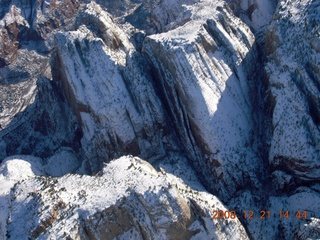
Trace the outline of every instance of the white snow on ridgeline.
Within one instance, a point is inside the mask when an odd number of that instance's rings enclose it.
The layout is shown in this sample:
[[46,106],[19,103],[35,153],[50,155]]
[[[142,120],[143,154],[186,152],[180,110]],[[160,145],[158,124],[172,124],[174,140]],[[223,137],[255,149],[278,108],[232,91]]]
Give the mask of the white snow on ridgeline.
[[[152,61],[164,87],[163,92],[167,93],[167,100],[172,108],[181,110],[173,113],[181,126],[185,126],[179,133],[190,155],[194,154],[194,145],[201,146],[202,152],[206,153],[204,157],[209,164],[220,166],[210,166],[198,163],[208,170],[206,178],[217,182],[216,186],[225,182],[232,189],[236,189],[235,185],[239,184],[245,181],[242,177],[249,173],[252,182],[258,184],[256,175],[259,171],[257,154],[252,149],[252,139],[254,124],[252,115],[250,79],[256,63],[256,53],[255,38],[249,27],[233,14],[223,1],[201,1],[187,7],[191,14],[189,21],[169,31],[148,36],[144,44],[144,50]],[[241,170],[234,173],[233,168],[246,169],[242,175]],[[231,191],[224,191],[225,186],[221,187],[221,191],[228,192],[232,195]],[[219,177],[223,177],[223,181],[217,181]],[[237,179],[234,183],[228,179]]]
[[9,24],[16,23],[20,25],[24,26],[28,28],[30,27],[28,21],[23,17],[21,13],[21,9],[17,7],[14,5],[12,5],[9,12],[8,12],[0,22],[0,26],[11,25]]
[[[127,53],[134,50],[133,46],[130,42],[127,35],[114,23],[114,21],[109,13],[103,10],[99,5],[94,2],[92,2],[88,4],[87,3],[85,11],[82,14],[85,15],[80,18],[82,18],[87,14],[89,18],[94,19],[95,19],[96,23],[103,25],[103,29],[106,31],[101,33],[103,39],[111,42],[112,38],[116,35],[121,41],[121,50],[125,51]],[[125,59],[120,59],[122,60],[121,64],[124,65],[125,63]],[[108,52],[111,54],[112,52],[113,51]]]
[[[16,184],[10,193],[1,193],[0,201],[2,213],[1,223],[2,237],[7,231],[12,239],[25,239],[29,236],[40,239],[57,238],[69,236],[73,238],[82,237],[93,229],[96,237],[102,237],[107,228],[112,229],[112,225],[103,226],[109,222],[115,221],[119,224],[129,225],[116,234],[117,239],[124,239],[135,234],[141,234],[141,228],[154,239],[164,239],[172,235],[177,228],[181,228],[179,234],[183,234],[191,231],[195,240],[204,235],[211,239],[217,239],[234,237],[240,239],[247,239],[245,231],[238,220],[228,220],[228,228],[220,220],[212,220],[212,213],[213,209],[227,210],[217,198],[205,192],[199,192],[188,187],[182,180],[164,172],[158,172],[148,163],[138,158],[128,156],[112,161],[106,165],[101,173],[95,176],[66,175],[60,178],[34,176],[40,173],[32,163],[37,159],[31,159],[30,162],[13,159],[5,161],[0,168],[0,174],[2,182],[11,181]],[[29,171],[25,176],[20,178],[19,182],[10,180],[10,176],[17,180],[15,176],[21,172],[21,167]],[[108,215],[110,211],[118,214]],[[126,217],[123,222],[122,218],[124,213]],[[86,233],[82,232],[85,225]],[[136,226],[138,220],[140,227]],[[104,232],[99,232],[101,227]],[[139,219],[142,213],[143,218]],[[34,168],[34,172],[30,168]]]
[[43,168],[46,174],[46,175],[58,177],[62,176],[68,173],[72,173],[76,171],[79,167],[80,163],[77,157],[73,151],[71,150],[73,149],[65,148],[61,148],[52,156],[47,159],[46,158],[45,165],[41,168]]
[[[151,35],[149,38],[159,43],[168,56],[175,56],[167,59],[174,68],[175,74],[179,78],[177,80],[189,102],[190,109],[190,113],[200,127],[201,135],[205,138],[209,148],[213,146],[237,145],[239,140],[246,141],[242,133],[245,132],[250,132],[250,122],[247,117],[250,116],[247,95],[248,89],[246,72],[248,71],[245,66],[241,66],[242,61],[251,50],[255,40],[248,27],[243,24],[240,19],[230,15],[224,7],[222,1],[202,1],[188,7],[192,12],[190,21],[170,31],[159,34]],[[211,36],[213,39],[213,44],[217,45],[218,38],[222,39],[224,46],[216,50],[213,49],[218,46],[212,46],[212,51],[208,51],[201,45],[204,37],[210,44],[210,37],[204,28],[204,25],[209,25],[215,32],[216,36]],[[222,25],[221,21],[227,21],[231,28],[237,28],[234,32]],[[159,58],[158,50],[153,50],[153,54]],[[242,130],[229,131],[236,126]],[[217,116],[218,107],[221,113]],[[223,129],[221,133],[217,133],[219,129]],[[221,109],[228,109],[228,111],[221,111]],[[215,116],[221,120],[214,120]],[[236,70],[237,76],[233,75]],[[240,125],[235,125],[236,121]],[[214,125],[219,123],[219,127]],[[230,131],[230,137],[227,136]],[[238,133],[241,135],[235,137]]]
[[[110,126],[109,128],[118,130],[117,135],[124,142],[131,141],[135,138],[135,134],[131,124],[126,124],[128,116],[125,109],[130,109],[131,117],[137,120],[139,118],[138,113],[134,111],[135,107],[130,98],[125,84],[116,64],[117,60],[122,59],[121,61],[126,59],[126,54],[120,50],[115,53],[109,50],[99,38],[94,38],[91,32],[84,25],[77,31],[55,35],[59,48],[59,52],[66,75],[68,81],[76,97],[76,101],[88,108],[86,109],[80,109],[81,115],[83,119],[85,139],[89,142],[95,135],[92,122],[97,121],[88,119],[87,113],[93,112],[100,120],[102,126]],[[90,61],[84,61],[84,59],[90,59]],[[90,47],[86,47],[87,43]]]
[[272,50],[269,54],[268,61],[265,65],[265,69],[268,76],[272,96],[275,100],[272,121],[273,133],[270,150],[269,159],[270,163],[277,168],[282,169],[285,167],[287,172],[289,172],[297,179],[304,181],[311,181],[318,180],[320,175],[320,165],[319,160],[320,144],[320,137],[317,117],[319,106],[319,91],[318,80],[320,60],[319,43],[319,17],[315,15],[319,12],[319,4],[315,1],[303,0],[301,1],[280,1],[278,7],[278,11],[275,15],[274,20],[267,30],[267,46],[270,46]]
[[[272,18],[274,12],[276,7],[273,0],[254,0],[253,2],[249,0],[242,0],[241,4],[241,8],[246,11],[247,11],[247,14],[250,14],[250,18],[249,22],[245,21],[249,25],[256,31],[257,31],[268,24]],[[251,12],[248,12],[250,8]]]
[[77,31],[64,32],[56,34],[55,40],[61,66],[63,86],[74,110],[79,118],[83,131],[82,146],[86,154],[86,160],[90,162],[93,171],[100,171],[101,162],[113,159],[125,154],[133,154],[148,158],[157,158],[165,152],[164,145],[168,144],[170,149],[175,145],[163,140],[170,132],[166,130],[167,126],[165,114],[160,100],[155,91],[150,75],[149,66],[139,52],[135,51],[134,46],[130,43],[126,34],[98,5],[93,2],[85,7],[84,12],[79,13],[76,22]]
[[34,177],[35,175],[39,175],[43,174],[41,161],[43,160],[40,158],[30,156],[20,155],[22,156],[17,156],[9,157],[3,160],[0,170],[3,178],[9,180],[19,182],[17,181],[21,181],[30,177]]
[[35,157],[29,156],[15,156],[4,159],[0,166],[0,227],[0,239],[6,239],[6,227],[7,219],[9,215],[10,197],[10,191],[13,186],[18,182],[31,178],[35,177],[37,175],[42,175],[43,173],[41,165],[41,159]]
[[[37,157],[25,155],[20,155],[9,157],[3,160],[0,166],[0,235],[0,239],[5,239],[5,232],[7,219],[9,215],[9,208],[11,199],[10,192],[15,184],[22,182],[28,179],[33,179],[39,176],[62,176],[68,173],[74,172],[79,166],[79,163],[75,155],[71,149],[65,148],[61,148],[56,154],[49,158],[45,161],[42,159]],[[23,189],[23,191],[28,191],[28,189]]]

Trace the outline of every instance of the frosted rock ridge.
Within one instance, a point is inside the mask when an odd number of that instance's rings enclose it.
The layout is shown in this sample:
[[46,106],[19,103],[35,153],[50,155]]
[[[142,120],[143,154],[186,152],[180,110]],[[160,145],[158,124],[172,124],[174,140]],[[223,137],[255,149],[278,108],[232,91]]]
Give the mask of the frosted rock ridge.
[[0,239],[320,239],[320,5],[318,0],[281,1],[269,0],[156,0],[100,1],[72,0],[30,1],[0,0]]

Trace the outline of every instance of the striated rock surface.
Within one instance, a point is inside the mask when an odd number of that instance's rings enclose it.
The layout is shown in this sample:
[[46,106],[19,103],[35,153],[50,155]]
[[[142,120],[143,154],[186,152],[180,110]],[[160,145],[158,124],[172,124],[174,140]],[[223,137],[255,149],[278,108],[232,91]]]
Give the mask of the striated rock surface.
[[253,85],[250,79],[250,75],[255,66],[256,56],[256,49],[254,45],[254,37],[250,30],[239,19],[235,17],[227,6],[222,3],[204,1],[195,5],[190,22],[168,32],[149,36],[144,43],[144,50],[152,63],[156,76],[156,84],[169,113],[184,148],[196,169],[202,173],[202,179],[206,182],[206,186],[225,199],[227,199],[237,191],[247,184],[253,187],[259,187],[258,177],[261,172],[261,163],[254,148],[254,122],[252,115],[251,93]]
[[77,20],[78,30],[66,33],[58,33],[55,37],[57,48],[57,60],[63,87],[70,103],[80,122],[84,135],[82,142],[93,171],[98,171],[103,160],[109,160],[125,154],[132,154],[141,156],[148,159],[157,158],[164,155],[166,150],[176,148],[167,124],[162,105],[152,85],[147,65],[143,70],[144,63],[141,56],[130,42],[124,31],[115,24],[109,14],[103,11],[98,5],[91,2],[79,16]]
[[[30,1],[0,0],[0,171],[0,238],[7,239],[225,239],[320,239],[319,221],[320,99],[320,81],[319,2],[315,0],[288,1],[234,0],[202,0],[174,1],[170,0],[86,1],[74,0]],[[212,219],[213,211],[219,209],[225,211],[236,211],[239,219]],[[261,219],[261,211],[267,214]]]

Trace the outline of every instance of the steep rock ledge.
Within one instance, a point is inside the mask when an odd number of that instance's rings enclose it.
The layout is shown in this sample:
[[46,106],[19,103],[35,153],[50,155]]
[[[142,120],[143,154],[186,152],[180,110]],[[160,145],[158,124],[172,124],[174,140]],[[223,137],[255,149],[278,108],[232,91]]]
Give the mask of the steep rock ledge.
[[[32,154],[43,158],[19,157],[18,163],[12,158],[6,159],[0,170],[0,213],[1,234],[13,239],[20,236],[40,237],[55,236],[81,238],[98,238],[106,235],[125,239],[129,237],[152,238],[159,236],[177,238],[177,228],[183,238],[247,238],[241,222],[253,239],[296,239],[319,238],[319,165],[320,79],[319,5],[316,0],[280,1],[270,24],[264,29],[271,17],[273,1],[252,0],[232,1],[178,1],[164,0],[103,2],[110,14],[94,3],[79,7],[80,1],[13,1],[0,0],[1,31],[0,66],[0,125],[0,160],[12,154]],[[125,154],[139,155],[157,166],[165,161],[171,162],[165,169],[180,168],[185,155],[201,177],[207,188],[240,214],[250,209],[258,213],[263,209],[272,211],[274,219],[243,219],[232,222],[223,220],[211,221],[212,210],[217,208],[226,210],[215,197],[187,181],[186,173],[189,168],[180,169],[184,178],[193,189],[181,185],[161,168],[161,175],[146,163],[133,157],[122,158],[106,166],[102,164]],[[35,175],[62,176],[70,172],[95,172],[110,169],[95,176],[68,175],[61,178],[41,177]],[[278,217],[279,209],[288,209],[292,218],[286,222]],[[155,176],[161,176],[169,181],[160,184],[153,182]],[[264,47],[263,56],[257,57],[256,43]],[[294,217],[298,211],[306,211],[307,219]],[[120,195],[116,198],[104,199],[110,192]],[[131,188],[119,189],[119,182],[124,182]],[[131,183],[123,180],[122,176],[140,181]],[[34,222],[22,223],[18,221],[26,217]],[[128,161],[138,168],[133,170],[126,165]],[[265,161],[268,154],[270,166]],[[107,188],[108,194],[100,195]],[[85,191],[72,192],[77,188]],[[232,11],[243,20],[236,18]],[[120,17],[114,20],[111,15]],[[263,20],[258,22],[259,14]]]
[[[135,50],[124,31],[113,22],[112,18],[95,3],[86,5],[84,12],[77,17],[78,30],[65,33],[58,33],[55,37],[59,65],[64,88],[72,106],[81,123],[84,134],[82,142],[87,161],[90,165],[91,170],[95,172],[101,168],[102,162],[128,154],[138,155],[151,161],[165,155],[167,150],[176,148],[165,117],[161,103],[154,91],[148,75],[148,66],[144,66],[143,60]],[[138,65],[139,58],[142,65]]]
[[42,1],[12,1],[1,1],[0,39],[0,101],[0,161],[6,157],[15,154],[31,154],[42,157],[49,157],[62,147],[70,147],[77,151],[80,147],[81,129],[78,128],[77,120],[72,113],[58,84],[52,82],[52,72],[50,60],[50,52],[52,48],[52,33],[59,29],[66,29],[72,18],[77,12],[77,1],[61,1],[55,5]]
[[239,190],[249,185],[254,189],[259,189],[262,163],[255,151],[253,132],[253,127],[251,98],[252,84],[249,79],[255,65],[256,53],[253,34],[240,20],[233,15],[227,5],[218,2],[212,3],[205,1],[195,5],[190,22],[166,33],[148,36],[144,44],[144,51],[153,65],[156,78],[155,84],[160,91],[162,101],[166,103],[167,108],[176,130],[192,165],[198,170],[206,186],[226,201]]
[[41,157],[49,157],[55,153],[60,147],[67,146],[72,148],[77,152],[81,146],[79,141],[81,136],[81,131],[78,126],[76,119],[64,98],[62,91],[57,84],[52,81],[50,62],[49,58],[38,54],[34,51],[22,50],[18,51],[17,57],[10,65],[0,69],[0,127],[1,125],[0,138],[1,147],[0,154],[1,161],[7,156],[18,154],[31,154]]
[[317,183],[320,176],[320,131],[319,127],[320,105],[320,83],[319,64],[320,54],[318,46],[320,45],[319,36],[319,25],[320,21],[318,15],[320,8],[317,1],[306,1],[298,2],[280,2],[273,20],[267,30],[266,45],[267,62],[265,68],[266,73],[268,77],[270,98],[274,99],[274,105],[272,114],[272,139],[269,159],[273,170],[280,170],[293,176],[298,185]]

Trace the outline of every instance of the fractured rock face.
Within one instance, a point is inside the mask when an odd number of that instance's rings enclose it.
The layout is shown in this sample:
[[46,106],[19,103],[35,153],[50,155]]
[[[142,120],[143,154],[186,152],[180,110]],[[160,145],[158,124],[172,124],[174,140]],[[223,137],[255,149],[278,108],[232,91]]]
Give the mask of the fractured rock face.
[[[1,31],[0,64],[0,124],[1,130],[0,135],[1,143],[0,158],[16,154],[31,154],[42,157],[49,157],[62,146],[72,147],[77,152],[80,147],[81,130],[77,126],[77,120],[71,111],[58,84],[54,83],[51,69],[50,54],[50,38],[47,34],[55,31],[55,28],[62,28],[68,24],[63,19],[72,16],[71,5],[66,1],[55,6],[46,4],[41,1],[2,1],[1,6],[3,11],[6,12],[0,22]],[[68,6],[59,17],[53,12],[53,8],[57,9],[63,5]],[[52,22],[52,26],[44,29],[43,24],[47,21]],[[53,24],[58,21],[61,24]]]
[[5,156],[17,154],[32,154],[42,157],[47,157],[53,154],[59,147],[64,146],[75,147],[75,150],[80,148],[79,138],[81,131],[77,126],[77,120],[63,98],[61,90],[58,85],[51,81],[51,71],[48,58],[42,56],[33,51],[19,50],[18,57],[10,65],[0,69],[1,87],[0,85],[1,99],[0,123],[1,127],[0,137],[5,147],[1,151],[2,160]]
[[[93,171],[99,170],[99,163],[126,154],[133,154],[148,158],[156,157],[163,154],[165,150],[165,138],[170,138],[162,106],[148,78],[148,72],[142,72],[143,66],[137,64],[139,60],[144,64],[141,56],[137,53],[124,32],[116,25],[108,14],[97,5],[91,2],[83,13],[79,15],[77,22],[80,26],[77,31],[56,34],[57,54],[60,66],[57,70],[62,71],[60,75],[65,91],[70,102],[81,123],[84,133],[83,145],[86,150]],[[174,149],[174,142],[167,146]]]
[[14,61],[16,57],[18,48],[18,36],[20,32],[24,29],[28,27],[28,22],[19,14],[21,14],[21,10],[16,8],[14,5],[10,10],[10,12],[5,15],[0,24],[1,28],[0,36],[1,40],[0,47],[0,67],[6,66],[7,65]]
[[[218,193],[222,197],[226,199],[244,184],[257,185],[255,174],[259,172],[259,161],[253,148],[253,129],[252,110],[250,94],[251,89],[249,73],[254,66],[255,54],[254,37],[248,28],[232,14],[227,5],[205,2],[195,5],[190,22],[166,33],[148,36],[144,44],[144,50],[152,63],[157,77],[155,83],[160,90],[177,132],[185,150],[190,157],[191,162],[202,175],[207,187]],[[250,167],[255,171],[249,171]]]
[[[320,134],[319,130],[320,96],[320,75],[318,70],[320,53],[315,46],[319,45],[319,19],[315,14],[319,12],[319,4],[315,1],[301,1],[300,3],[292,2],[280,2],[278,6],[278,10],[268,30],[269,34],[273,38],[267,38],[266,45],[268,60],[265,70],[268,75],[270,94],[274,100],[272,115],[272,138],[269,159],[273,170],[281,170],[294,176],[295,180],[298,184],[309,182],[315,182],[319,180],[320,168]],[[272,46],[272,51],[269,51],[269,46]]]
[[[247,239],[244,225],[252,239],[296,239],[319,238],[319,218],[315,214],[319,209],[320,109],[319,100],[320,82],[319,3],[314,0],[288,1],[234,0],[191,0],[185,1],[159,0],[97,1],[101,6],[94,2],[80,1],[30,1],[0,0],[0,161],[4,161],[0,168],[0,238],[16,239],[31,238],[45,239],[51,238],[94,239],[108,238],[128,239]],[[206,192],[191,170],[195,170],[207,188],[240,214],[251,209],[257,213],[264,209],[276,214],[282,209],[291,210],[290,215],[305,212],[307,217],[297,217],[286,222],[279,218],[263,222],[260,218],[235,220],[212,220],[212,210],[227,210],[216,197]],[[136,155],[161,168],[161,173],[139,158],[125,157],[111,161],[127,154]],[[75,173],[100,173],[93,176],[69,175]]]

